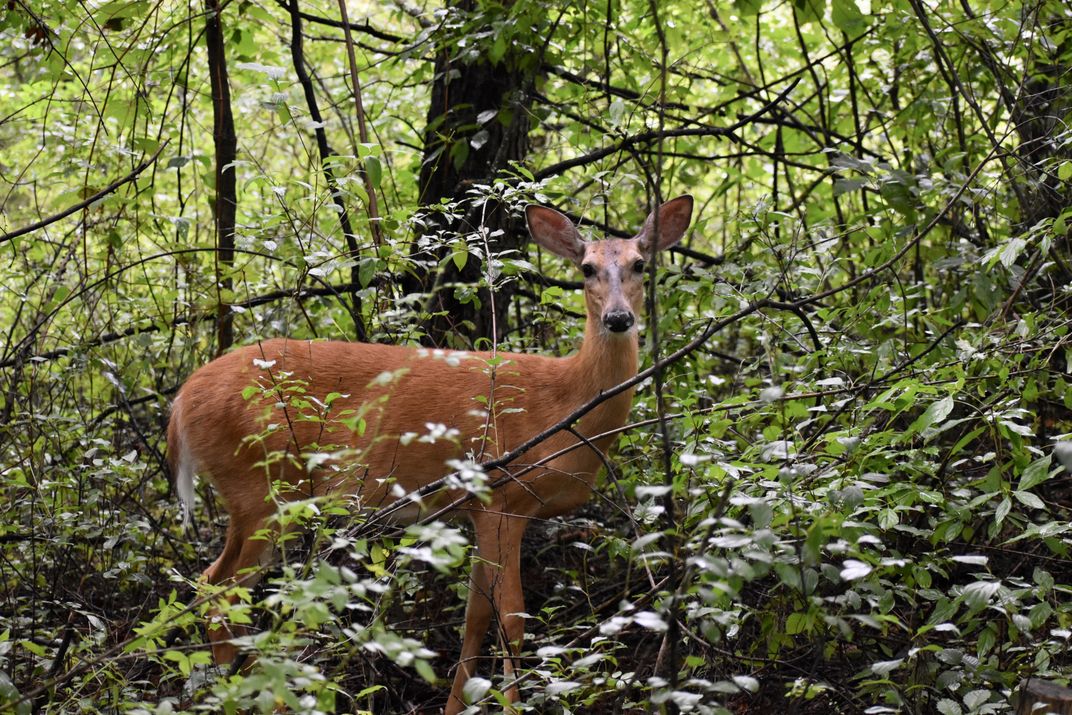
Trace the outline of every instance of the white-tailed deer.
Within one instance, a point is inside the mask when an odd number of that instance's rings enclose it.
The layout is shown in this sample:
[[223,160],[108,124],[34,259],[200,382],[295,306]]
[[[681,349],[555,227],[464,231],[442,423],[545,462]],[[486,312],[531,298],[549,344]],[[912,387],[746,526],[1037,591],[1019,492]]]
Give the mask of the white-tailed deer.
[[[583,344],[577,353],[561,358],[509,353],[448,352],[374,344],[275,339],[240,348],[200,368],[189,378],[174,401],[168,432],[168,453],[179,496],[192,509],[194,473],[210,477],[231,516],[222,553],[201,577],[210,584],[225,584],[266,557],[271,542],[251,536],[273,525],[278,500],[333,494],[351,496],[358,509],[368,512],[411,494],[451,472],[447,461],[468,458],[481,463],[507,453],[607,390],[636,375],[638,359],[637,315],[643,305],[644,264],[654,252],[677,243],[691,222],[692,197],[683,196],[664,203],[633,238],[584,241],[568,218],[555,210],[531,205],[526,212],[530,234],[540,246],[575,263],[583,272],[587,317]],[[464,488],[444,489],[406,507],[404,518],[412,519],[460,500],[453,514],[467,517],[474,527],[477,558],[473,560],[462,648],[446,710],[447,715],[463,711],[463,687],[473,673],[493,614],[497,617],[505,649],[504,672],[511,683],[523,636],[523,598],[519,564],[522,535],[531,518],[543,519],[569,513],[588,499],[612,438],[602,437],[573,450],[567,448],[625,425],[634,391],[629,388],[586,413],[572,432],[560,431],[505,467],[505,472],[540,465],[502,483],[483,501],[469,497]],[[236,654],[231,627],[218,624],[208,630],[217,663],[230,663]],[[512,701],[519,695],[515,684],[506,693]]]

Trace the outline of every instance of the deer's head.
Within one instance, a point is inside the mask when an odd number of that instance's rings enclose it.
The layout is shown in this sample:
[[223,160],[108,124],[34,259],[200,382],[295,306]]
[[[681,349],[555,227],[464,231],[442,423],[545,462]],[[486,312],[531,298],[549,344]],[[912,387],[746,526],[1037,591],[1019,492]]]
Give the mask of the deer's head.
[[568,217],[553,209],[534,205],[526,208],[526,216],[530,234],[540,246],[573,262],[582,270],[587,311],[590,318],[597,317],[602,328],[610,334],[626,334],[634,331],[643,302],[643,284],[646,265],[656,251],[668,248],[679,241],[689,226],[693,205],[692,196],[684,195],[668,201],[650,214],[637,234],[631,239],[607,239],[596,241],[585,241]]

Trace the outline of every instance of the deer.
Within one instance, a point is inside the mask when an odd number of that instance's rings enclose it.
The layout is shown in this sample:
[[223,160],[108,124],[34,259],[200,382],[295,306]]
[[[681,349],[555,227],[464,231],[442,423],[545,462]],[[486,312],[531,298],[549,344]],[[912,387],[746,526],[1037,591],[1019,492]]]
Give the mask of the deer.
[[[530,204],[524,211],[529,234],[538,246],[573,263],[582,272],[586,320],[580,349],[564,358],[525,353],[434,350],[411,346],[273,338],[235,349],[192,372],[173,401],[167,432],[168,461],[185,514],[194,507],[194,475],[208,478],[229,515],[223,550],[199,578],[208,585],[251,584],[272,558],[271,541],[263,533],[279,533],[278,500],[331,496],[347,498],[360,513],[389,508],[393,521],[406,524],[439,511],[471,522],[474,543],[462,643],[444,713],[454,715],[465,709],[464,688],[474,674],[492,618],[497,619],[508,702],[519,701],[516,678],[524,633],[524,604],[520,570],[522,536],[530,522],[568,515],[590,499],[617,433],[627,422],[635,388],[625,389],[595,406],[569,429],[559,430],[505,466],[507,477],[481,499],[464,484],[453,483],[427,494],[451,469],[452,460],[486,461],[499,457],[552,427],[576,409],[638,375],[639,317],[644,299],[645,267],[657,252],[678,243],[691,223],[693,199],[685,194],[654,209],[634,237],[585,240],[569,218],[555,209]],[[243,630],[210,611],[208,637],[216,665],[233,664],[239,652],[233,639]],[[302,401],[288,400],[288,385],[298,384]],[[320,410],[320,418],[310,419],[310,404]],[[309,459],[310,455],[327,453],[328,459]]]

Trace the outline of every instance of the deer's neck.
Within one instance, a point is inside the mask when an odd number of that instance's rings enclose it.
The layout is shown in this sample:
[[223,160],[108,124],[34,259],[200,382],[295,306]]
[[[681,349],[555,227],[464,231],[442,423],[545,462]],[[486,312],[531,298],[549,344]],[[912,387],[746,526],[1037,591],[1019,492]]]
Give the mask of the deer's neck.
[[[571,382],[575,386],[577,398],[584,402],[636,375],[638,363],[638,335],[634,330],[624,334],[612,334],[603,328],[598,318],[589,317],[586,322],[584,341],[578,353],[572,357],[569,367]],[[619,408],[611,411],[620,412],[623,407],[627,414],[634,389],[629,389],[607,402]]]

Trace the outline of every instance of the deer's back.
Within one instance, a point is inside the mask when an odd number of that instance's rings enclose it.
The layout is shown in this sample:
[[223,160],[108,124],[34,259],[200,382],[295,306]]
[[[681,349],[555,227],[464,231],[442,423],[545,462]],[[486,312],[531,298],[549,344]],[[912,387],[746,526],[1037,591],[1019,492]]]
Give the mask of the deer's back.
[[[186,452],[201,472],[211,476],[230,510],[264,497],[270,482],[280,480],[294,486],[300,496],[340,489],[358,495],[370,507],[392,502],[399,494],[412,492],[449,472],[448,460],[485,461],[499,456],[557,421],[584,398],[566,380],[571,359],[519,354],[442,351],[374,344],[276,339],[240,348],[200,368],[189,378],[176,399],[169,436],[169,452]],[[591,485],[600,460],[588,450],[577,450],[539,479],[533,472],[527,477],[551,498],[580,478]],[[561,434],[517,461],[528,464],[577,440]],[[461,492],[447,490],[439,501],[451,499]]]

